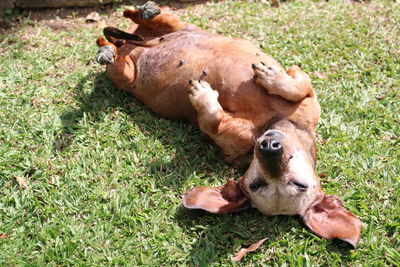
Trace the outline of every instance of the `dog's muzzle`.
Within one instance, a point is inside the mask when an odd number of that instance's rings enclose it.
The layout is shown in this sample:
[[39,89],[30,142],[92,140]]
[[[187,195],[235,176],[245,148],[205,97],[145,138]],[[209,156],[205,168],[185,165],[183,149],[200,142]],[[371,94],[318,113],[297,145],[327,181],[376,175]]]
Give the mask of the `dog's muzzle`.
[[276,177],[280,176],[282,156],[283,152],[283,146],[281,142],[283,135],[278,131],[272,130],[268,130],[262,137],[258,139],[258,150],[265,165],[267,170],[272,176]]

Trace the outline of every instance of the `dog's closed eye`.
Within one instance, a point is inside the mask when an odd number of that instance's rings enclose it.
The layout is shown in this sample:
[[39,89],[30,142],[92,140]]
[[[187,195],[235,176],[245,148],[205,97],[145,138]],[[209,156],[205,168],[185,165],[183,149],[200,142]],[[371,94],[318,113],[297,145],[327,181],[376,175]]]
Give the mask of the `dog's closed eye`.
[[268,185],[265,181],[260,178],[257,179],[253,182],[251,183],[249,187],[251,191],[255,192],[256,191],[263,187],[267,186]]
[[301,191],[306,191],[308,187],[308,185],[303,184],[296,181],[291,181],[290,183],[295,186]]

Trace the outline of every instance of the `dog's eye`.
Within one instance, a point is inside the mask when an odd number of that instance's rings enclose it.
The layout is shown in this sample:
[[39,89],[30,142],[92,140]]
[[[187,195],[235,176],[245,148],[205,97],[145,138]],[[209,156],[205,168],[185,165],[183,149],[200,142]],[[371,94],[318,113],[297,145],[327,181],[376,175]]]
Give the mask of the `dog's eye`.
[[301,191],[306,191],[308,187],[307,185],[300,183],[296,181],[291,181],[291,183],[295,186]]
[[268,186],[267,185],[267,184],[264,180],[260,179],[255,180],[253,183],[249,184],[251,185],[249,186],[251,191],[255,192],[256,191],[262,187]]

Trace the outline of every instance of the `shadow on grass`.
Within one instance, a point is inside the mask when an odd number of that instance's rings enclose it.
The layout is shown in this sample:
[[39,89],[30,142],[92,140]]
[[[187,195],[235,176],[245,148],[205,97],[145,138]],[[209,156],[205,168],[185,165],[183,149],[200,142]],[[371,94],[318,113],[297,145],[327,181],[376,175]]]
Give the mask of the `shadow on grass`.
[[[222,215],[212,214],[199,210],[187,210],[181,207],[174,216],[180,226],[189,235],[194,231],[199,234],[198,238],[191,248],[189,261],[192,266],[210,266],[215,263],[219,263],[231,260],[241,248],[246,248],[251,244],[265,238],[268,238],[259,249],[266,248],[271,244],[279,240],[282,234],[290,231],[298,222],[292,218],[287,216],[276,216],[270,217],[264,216],[256,210],[252,209],[235,213]],[[266,262],[268,258],[272,255],[265,255]]]
[[[289,253],[293,248],[293,243],[297,243],[307,251],[309,235],[306,228],[303,224],[300,216],[287,216],[283,215],[273,216],[264,216],[255,209],[251,209],[235,213],[221,215],[211,214],[201,210],[188,210],[181,208],[175,213],[175,219],[183,230],[189,234],[195,231],[199,233],[199,237],[192,247],[189,260],[191,265],[198,266],[210,266],[215,263],[230,259],[236,255],[241,248],[246,248],[262,239],[268,238],[255,253],[260,253],[260,250],[264,249],[263,256],[263,262],[267,263],[274,260],[274,251],[279,251]],[[345,242],[338,240],[321,241],[326,242],[325,247],[327,251],[341,255],[343,262],[351,262],[351,246]],[[288,239],[286,233],[291,232],[296,233],[298,240]],[[293,263],[299,263],[297,259],[301,254],[292,256]],[[246,264],[246,255],[242,261]]]
[[[179,189],[185,181],[184,177],[194,170],[207,173],[227,166],[215,146],[203,143],[199,139],[199,132],[194,125],[183,122],[170,121],[161,118],[135,99],[129,94],[119,91],[113,87],[105,72],[92,73],[81,79],[74,91],[79,107],[61,114],[62,131],[59,137],[54,141],[53,148],[54,153],[60,153],[71,145],[84,117],[89,117],[90,122],[101,121],[105,115],[116,109],[128,115],[131,121],[144,133],[158,140],[164,145],[171,146],[177,150],[174,158],[167,162],[157,159],[148,166],[160,179],[155,179],[156,185],[162,188],[172,186]],[[242,248],[267,237],[261,248],[265,248],[275,245],[282,247],[290,246],[289,242],[283,238],[285,233],[300,230],[304,228],[298,217],[286,216],[264,216],[255,209],[224,215],[216,215],[198,210],[187,210],[179,208],[174,217],[182,230],[188,234],[198,233],[198,238],[189,252],[188,261],[194,266],[206,266],[226,260],[233,256]],[[349,254],[348,247],[341,242],[330,241],[326,244],[328,249],[344,256]],[[182,169],[186,173],[181,173],[179,180],[175,174],[177,169]],[[89,86],[93,87],[91,92],[85,93]],[[274,257],[272,255],[265,255],[266,259]],[[158,126],[159,121],[163,124],[164,128]],[[304,238],[300,234],[299,241]],[[203,159],[207,157],[207,163]]]
[[[81,126],[81,121],[86,117],[91,123],[103,120],[105,115],[109,114],[117,110],[129,116],[129,120],[138,127],[140,131],[150,138],[155,139],[165,146],[172,147],[176,152],[174,156],[169,162],[156,157],[147,167],[152,175],[156,173],[158,177],[162,175],[163,179],[157,180],[159,187],[172,185],[179,188],[184,181],[183,177],[190,175],[192,170],[198,170],[206,174],[211,172],[216,169],[222,170],[230,167],[223,160],[216,146],[200,141],[200,132],[194,125],[181,121],[172,121],[162,118],[154,113],[129,94],[115,89],[104,71],[100,73],[92,73],[81,79],[74,89],[75,97],[78,103],[79,107],[65,112],[61,115],[62,127],[61,133],[53,143],[53,152],[58,153],[69,147],[74,140],[76,132],[80,130]],[[170,174],[173,170],[175,175],[182,177],[180,180]],[[90,86],[92,88],[91,92],[87,93]],[[209,162],[204,160],[206,157],[211,160]],[[184,170],[178,173],[177,169]],[[134,143],[132,153],[135,151]]]

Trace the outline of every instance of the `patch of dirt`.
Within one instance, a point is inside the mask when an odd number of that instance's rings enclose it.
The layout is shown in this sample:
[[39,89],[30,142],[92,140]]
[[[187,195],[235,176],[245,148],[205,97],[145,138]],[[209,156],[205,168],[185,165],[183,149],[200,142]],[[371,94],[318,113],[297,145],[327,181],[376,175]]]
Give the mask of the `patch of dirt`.
[[[90,13],[94,11],[98,13],[107,25],[116,25],[122,16],[121,12],[117,11],[120,8],[134,8],[148,1],[121,1],[123,2],[108,4],[103,6],[87,7],[55,8],[31,9],[19,10],[20,15],[14,17],[12,21],[8,21],[3,18],[0,18],[0,35],[8,35],[11,31],[15,32],[15,28],[19,27],[22,21],[29,19],[33,24],[40,23],[47,26],[55,31],[62,31],[88,24],[85,19]],[[196,1],[186,2],[172,1],[168,1],[167,5],[173,12],[173,13],[181,16],[185,14],[185,8],[190,5],[193,6],[206,4],[211,1],[200,0]]]

